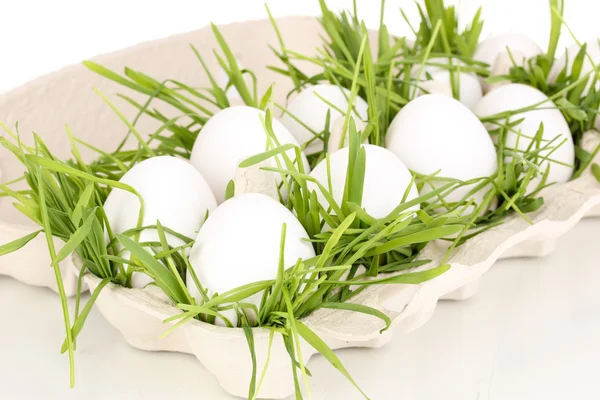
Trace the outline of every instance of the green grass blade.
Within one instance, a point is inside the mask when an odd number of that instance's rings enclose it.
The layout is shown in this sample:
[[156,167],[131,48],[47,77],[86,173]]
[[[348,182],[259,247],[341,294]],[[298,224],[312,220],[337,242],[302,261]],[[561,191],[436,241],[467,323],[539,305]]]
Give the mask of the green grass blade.
[[83,210],[88,207],[93,194],[95,189],[94,185],[90,183],[86,188],[81,194],[79,199],[75,207],[71,216],[71,220],[74,226],[79,226],[80,223],[83,217]]
[[281,294],[281,289],[283,285],[284,281],[285,268],[284,255],[286,232],[287,225],[284,223],[282,227],[280,243],[279,257],[277,277],[276,277],[274,286],[272,288],[270,296],[267,298],[267,302],[262,306],[261,312],[262,318],[258,319],[266,320],[271,312],[274,308],[276,303],[280,298]]
[[251,357],[252,367],[252,371],[251,380],[249,386],[248,399],[253,399],[256,395],[256,380],[257,370],[256,355],[254,341],[254,337],[252,329],[249,325],[242,313],[238,312],[238,318],[242,321],[241,325],[248,344],[249,349]]
[[[74,387],[75,382],[74,365],[74,342],[71,332],[69,312],[68,304],[63,282],[61,270],[57,264],[53,262],[52,265],[54,270],[57,286],[57,290],[60,296],[66,333],[66,340],[69,359],[70,371],[70,386]],[[38,173],[39,201],[40,207],[41,219],[46,237],[51,260],[54,261],[56,255],[47,207],[45,189],[43,180],[40,174]],[[34,169],[39,172],[39,168]]]
[[66,258],[77,249],[80,244],[87,238],[91,230],[93,222],[97,218],[96,213],[96,209],[94,208],[86,219],[84,223],[72,234],[68,240],[60,250],[56,256],[53,260],[53,264],[57,265]]
[[257,101],[252,96],[243,78],[242,73],[237,63],[237,61],[234,55],[218,28],[215,24],[210,24],[214,35],[228,63],[230,80],[237,90],[240,96],[247,105],[253,107],[258,107]]
[[240,168],[246,168],[257,164],[280,154],[292,149],[297,146],[293,144],[285,144],[271,150],[258,154],[252,156],[242,161],[239,165]]
[[119,233],[117,236],[118,241],[138,259],[144,267],[155,279],[155,283],[176,303],[184,303],[188,301],[188,297],[177,280],[167,268],[159,261],[155,259],[152,255],[136,242],[129,238]]
[[224,199],[227,200],[233,197],[235,193],[235,184],[233,180],[230,180],[227,185],[226,187]]
[[341,361],[323,340],[304,324],[300,321],[296,321],[296,328],[299,335],[316,350],[335,368],[342,373],[343,376],[356,387],[365,398],[368,399],[368,397],[357,384],[343,365]]
[[[275,331],[276,330],[272,329],[270,331],[268,347],[266,361],[265,359],[265,364],[257,387],[255,393],[259,393],[263,382],[266,375],[270,360],[271,355],[272,347]],[[255,400],[256,396],[250,398],[251,400]]]
[[591,172],[598,182],[600,182],[600,165],[599,165],[596,163],[594,163],[591,167]]
[[[108,278],[104,278],[100,283],[93,292],[90,297],[88,301],[81,312],[76,319],[73,325],[71,334],[74,341],[78,335],[82,330],[86,320],[94,305],[99,295],[106,285],[112,281]],[[67,343],[65,339],[61,348],[61,353],[64,353],[67,349]]]
[[374,316],[381,319],[385,323],[385,327],[379,332],[381,333],[386,330],[390,327],[392,322],[390,317],[384,313],[372,307],[367,306],[360,304],[347,303],[331,302],[320,304],[320,308],[335,309],[340,310],[344,310],[361,313]]
[[367,253],[367,256],[372,256],[380,254],[384,254],[399,247],[419,243],[427,243],[433,240],[439,239],[459,233],[464,229],[464,225],[447,225],[444,226],[427,229],[411,234],[406,235],[389,241],[375,248]]
[[372,280],[367,280],[357,279],[349,281],[325,281],[329,284],[336,285],[358,285],[363,286],[397,284],[419,284],[435,278],[441,275],[450,269],[450,265],[445,264],[440,266],[423,271],[406,273],[384,278]]
[[24,236],[20,238],[0,246],[0,256],[8,254],[18,250],[24,247],[28,243],[36,237],[37,237],[39,233],[44,230],[39,230],[32,233]]

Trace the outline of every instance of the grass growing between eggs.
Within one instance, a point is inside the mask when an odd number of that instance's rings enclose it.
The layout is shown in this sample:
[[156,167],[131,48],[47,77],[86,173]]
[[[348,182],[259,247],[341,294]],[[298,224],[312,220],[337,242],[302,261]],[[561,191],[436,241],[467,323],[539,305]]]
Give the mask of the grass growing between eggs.
[[[587,44],[581,44],[574,35],[563,19],[564,11],[564,2],[560,0],[550,0],[551,19],[548,48],[545,53],[527,60],[524,65],[517,63],[511,55],[512,65],[508,74],[488,78],[489,83],[504,82],[521,83],[538,89],[548,96],[556,105],[560,109],[568,123],[575,145],[575,161],[573,178],[579,177],[588,168],[600,150],[600,145],[591,152],[584,150],[581,144],[584,133],[595,128],[595,121],[599,112],[600,104],[600,93],[598,85],[598,75],[600,71],[600,66],[595,64],[592,58],[587,52]],[[565,65],[553,79],[550,75],[555,62],[556,53],[563,26],[568,30],[574,40],[579,46],[579,50],[572,60],[567,59]],[[489,121],[503,119],[535,109],[543,109],[544,105],[540,103],[518,110],[489,117]],[[592,70],[586,73],[581,73],[585,60],[592,64]],[[569,63],[573,64],[569,71]]]
[[[413,28],[403,12],[404,17],[418,39],[413,44],[404,37],[397,38],[389,35],[384,16],[385,1],[380,2],[381,11],[377,37],[378,50],[376,55],[372,50],[368,40],[369,31],[355,13],[342,12],[338,15],[331,11],[324,0],[320,0],[322,14],[320,21],[325,33],[322,46],[314,56],[302,54],[286,47],[275,21],[271,19],[274,28],[277,33],[280,50],[273,49],[276,56],[285,64],[286,68],[271,66],[271,70],[292,78],[294,85],[293,92],[302,90],[304,86],[327,82],[351,90],[352,86],[358,86],[357,94],[380,110],[379,114],[369,112],[369,122],[377,121],[376,127],[369,135],[369,143],[379,145],[384,145],[384,136],[391,121],[398,111],[420,91],[427,92],[420,84],[432,78],[424,69],[427,64],[449,71],[453,96],[457,98],[460,91],[459,72],[472,72],[487,76],[485,65],[470,58],[475,48],[482,26],[480,9],[464,32],[458,30],[458,19],[453,6],[446,6],[442,0],[425,1],[425,10],[418,5],[421,20],[417,31]],[[320,67],[322,71],[312,76],[307,75],[294,65],[294,61],[307,61]],[[430,57],[448,59],[447,63],[430,61]]]
[[[95,301],[105,286],[112,283],[127,287],[134,270],[149,274],[170,299],[182,309],[182,313],[167,322],[176,322],[176,327],[194,317],[212,324],[218,317],[230,324],[221,311],[235,309],[243,316],[239,320],[251,350],[253,345],[251,325],[266,327],[282,335],[294,366],[294,374],[300,373],[305,381],[309,373],[303,362],[300,341],[304,340],[324,355],[332,365],[353,382],[335,353],[300,319],[321,308],[338,309],[366,314],[382,319],[382,330],[390,326],[389,317],[377,310],[364,305],[343,302],[350,299],[370,285],[395,284],[416,284],[437,277],[449,268],[444,265],[417,272],[399,273],[423,265],[426,260],[416,260],[417,255],[427,242],[458,232],[464,226],[457,219],[420,222],[408,208],[427,198],[416,199],[400,206],[384,220],[375,220],[360,208],[364,159],[353,122],[348,122],[351,130],[350,143],[353,155],[345,199],[340,206],[330,196],[332,215],[318,203],[315,192],[308,191],[306,174],[301,163],[291,160],[282,149],[258,156],[264,159],[280,154],[283,162],[273,170],[288,175],[286,167],[294,171],[285,182],[290,193],[288,206],[301,213],[302,222],[312,232],[311,237],[319,255],[312,260],[302,260],[287,270],[281,263],[276,280],[256,282],[210,298],[195,275],[193,279],[201,290],[201,298],[198,302],[190,296],[185,284],[185,271],[191,269],[183,250],[191,245],[191,239],[182,237],[186,243],[178,248],[169,247],[165,239],[166,229],[158,221],[155,226],[141,227],[142,204],[138,228],[116,235],[111,233],[102,205],[109,191],[115,187],[137,195],[133,188],[102,176],[107,174],[98,161],[86,165],[81,159],[77,145],[82,142],[71,137],[74,161],[62,161],[53,155],[36,134],[34,147],[26,146],[14,133],[15,146],[3,137],[2,144],[19,158],[26,168],[25,180],[29,183],[30,190],[23,192],[12,191],[6,186],[2,187],[4,194],[15,199],[20,210],[42,227],[48,238],[58,237],[66,243],[59,252],[51,251],[53,267],[60,274],[59,263],[75,251],[83,261],[79,283],[87,271],[103,279],[80,312],[79,294],[72,326],[63,289],[62,295],[67,336],[62,350],[68,352],[72,361],[75,342]],[[128,168],[122,160],[137,156],[131,152],[121,159],[122,151],[113,154],[101,153],[99,158],[107,165],[113,165],[123,172]],[[160,243],[141,243],[136,239],[143,229],[156,229],[159,233]],[[272,130],[272,113],[267,109],[267,117],[263,122],[272,148],[279,146]],[[243,302],[247,296],[264,292],[263,305],[259,310]],[[30,235],[4,247],[4,251],[18,249],[34,237]],[[249,398],[256,396],[257,370],[254,366]],[[133,258],[123,258],[121,254],[127,249]],[[367,262],[369,267],[365,273],[359,266]],[[332,229],[321,232],[325,222]],[[149,148],[140,144],[139,151]],[[375,278],[382,273],[390,276]],[[249,311],[258,317],[253,319]],[[296,156],[301,149],[295,148]]]
[[[447,7],[443,1],[426,1],[425,8],[419,7],[421,20],[418,31],[412,28],[418,40],[410,47],[404,38],[391,38],[384,23],[382,2],[378,41],[379,47],[378,56],[373,58],[367,30],[356,14],[343,13],[336,15],[328,9],[325,1],[321,0],[322,15],[321,22],[326,33],[322,49],[317,49],[317,56],[306,56],[287,48],[280,36],[280,50],[274,53],[287,65],[287,70],[273,67],[275,71],[294,78],[295,91],[304,86],[324,81],[350,89],[349,104],[353,104],[354,96],[359,95],[368,100],[369,106],[368,126],[364,133],[370,143],[382,145],[391,119],[406,103],[417,96],[425,64],[443,68],[449,71],[453,97],[458,98],[461,72],[471,72],[485,77],[489,75],[487,65],[471,59],[478,41],[483,23],[480,8],[468,27],[459,32],[457,16],[452,6]],[[509,117],[534,108],[539,108],[541,103],[527,108],[484,118],[481,122],[493,122],[498,128],[491,133],[497,140],[498,172],[492,177],[463,182],[460,186],[475,185],[478,190],[490,188],[483,201],[471,214],[468,226],[460,236],[464,239],[485,231],[505,220],[512,212],[530,221],[526,214],[536,210],[544,203],[540,193],[547,185],[548,170],[542,168],[542,163],[562,164],[550,157],[562,143],[558,140],[542,141],[543,125],[534,137],[527,138],[504,121]],[[449,204],[441,198],[425,207],[427,211],[443,208],[447,211],[465,210],[470,204],[470,196],[476,193],[475,189],[457,202]],[[293,65],[294,60],[313,63],[323,70],[310,78]],[[560,30],[561,19],[552,18],[552,38],[548,52],[555,51]],[[509,132],[517,136],[519,141],[529,140],[530,144],[525,150],[506,145],[506,138]],[[437,175],[426,177],[417,175],[419,187],[432,186],[431,181],[450,181]],[[313,166],[323,159],[328,150],[325,144],[323,152],[312,156]],[[581,113],[558,103],[560,109],[577,117]],[[582,85],[579,81],[570,85],[555,97]],[[578,154],[584,155],[590,162],[595,154],[585,154],[582,148],[578,148]],[[327,137],[328,129],[327,124],[322,133],[314,133],[316,137]],[[430,61],[431,57],[448,59],[447,63]],[[532,190],[527,189],[535,179],[540,183]],[[419,71],[415,79],[413,73],[415,67]],[[465,241],[460,240],[454,242],[453,247]],[[349,108],[344,114],[347,118],[350,113]],[[276,24],[272,19],[273,26],[278,31]],[[500,206],[494,209],[495,202]],[[457,60],[461,66],[452,61]]]
[[[53,268],[60,274],[59,263],[75,251],[83,261],[79,281],[79,291],[83,274],[89,272],[103,279],[81,311],[79,293],[72,325],[66,306],[64,288],[62,294],[67,337],[62,348],[73,359],[76,338],[83,328],[92,306],[104,287],[110,283],[127,286],[134,271],[147,273],[169,298],[184,311],[169,321],[180,323],[196,318],[212,324],[218,317],[230,324],[221,311],[235,309],[244,317],[239,319],[252,350],[251,326],[263,326],[283,335],[294,366],[304,377],[308,375],[300,350],[300,339],[304,340],[320,352],[346,377],[351,378],[333,351],[299,319],[321,308],[333,308],[362,313],[382,319],[384,330],[390,325],[390,319],[378,310],[360,304],[342,303],[372,284],[416,284],[433,278],[449,269],[445,266],[365,281],[382,273],[396,273],[422,265],[423,261],[415,261],[418,251],[429,241],[458,231],[462,226],[458,220],[440,227],[414,221],[407,209],[421,200],[415,200],[400,207],[384,221],[377,221],[360,210],[362,180],[350,178],[345,202],[340,207],[330,198],[333,208],[340,211],[332,216],[317,203],[315,193],[307,190],[307,177],[302,165],[286,156],[287,147],[255,157],[254,161],[282,154],[283,162],[277,170],[295,167],[296,177],[287,181],[291,208],[302,211],[303,221],[311,230],[319,256],[311,260],[302,260],[287,270],[281,263],[276,280],[253,283],[210,298],[197,278],[193,276],[202,296],[198,303],[190,296],[185,283],[185,270],[191,270],[184,250],[193,244],[191,239],[179,236],[185,244],[177,248],[169,247],[165,239],[165,232],[176,235],[158,222],[155,226],[142,227],[143,203],[137,228],[117,235],[111,233],[102,205],[109,191],[115,187],[137,195],[134,189],[117,181],[102,177],[96,168],[98,161],[86,165],[80,158],[77,143],[82,142],[71,137],[74,161],[62,161],[53,155],[38,135],[34,136],[35,145],[31,147],[21,142],[18,135],[12,134],[15,146],[3,137],[1,143],[18,157],[27,169],[25,178],[31,188],[23,192],[11,191],[7,185],[2,187],[4,194],[14,198],[18,209],[41,226],[49,239],[57,237],[66,242],[60,251],[51,251]],[[137,238],[143,229],[157,229],[161,241],[154,243],[139,242]],[[249,295],[264,292],[263,305],[259,310],[243,302]],[[272,115],[268,109],[264,125],[272,147],[279,146],[272,131]],[[353,134],[350,138],[355,160],[361,160],[358,135],[352,123]],[[30,235],[3,247],[3,251],[15,250],[23,246],[35,236]],[[358,162],[352,165],[351,177],[360,175],[365,166]],[[359,270],[359,263],[373,259],[366,274]],[[323,220],[332,226],[332,231],[321,232]],[[253,398],[258,392],[252,386],[248,397]],[[121,254],[126,250],[132,254],[132,258],[123,258]],[[255,367],[251,386],[257,383]],[[99,158],[106,159],[108,153],[102,153]],[[252,310],[257,319],[247,313]]]
[[[224,88],[220,86],[205,59],[194,46],[190,45],[191,49],[198,60],[203,73],[207,76],[211,86],[207,88],[199,88],[188,85],[175,79],[158,80],[142,72],[126,67],[123,76],[93,61],[85,61],[84,65],[95,73],[120,85],[148,97],[145,103],[141,104],[129,95],[119,93],[119,97],[138,110],[138,114],[131,124],[129,131],[120,145],[112,155],[120,157],[130,153],[122,150],[130,134],[134,134],[137,121],[144,115],[159,122],[160,127],[146,143],[158,142],[158,154],[178,155],[189,159],[194,142],[202,127],[213,114],[222,109],[232,106],[226,90],[233,88],[238,92],[244,105],[265,110],[273,94],[273,86],[269,87],[261,96],[258,92],[256,76],[253,72],[240,66],[217,26],[213,24],[211,28],[222,52],[212,51],[219,66],[228,78]],[[155,99],[169,106],[174,117],[168,117],[157,108],[151,108]],[[134,155],[134,161],[139,161],[141,148]],[[245,77],[250,76],[252,83],[248,84]],[[144,146],[145,141],[138,142],[138,147]]]
[[[350,157],[343,200],[339,204],[334,200],[330,189],[304,173],[302,163],[291,161],[285,152],[289,147],[281,146],[252,157],[240,164],[244,167],[255,165],[270,157],[278,155],[282,158],[278,163],[287,165],[288,169],[277,167],[262,167],[264,171],[280,173],[290,194],[287,204],[304,226],[319,255],[313,260],[304,260],[285,272],[281,263],[277,279],[265,293],[259,317],[259,326],[285,327],[285,334],[288,347],[300,349],[294,330],[301,326],[300,336],[323,354],[338,369],[346,376],[347,371],[341,369],[341,365],[333,352],[321,340],[315,341],[315,335],[296,319],[302,318],[321,308],[339,309],[368,314],[383,319],[386,330],[391,322],[389,318],[378,310],[363,305],[346,302],[370,285],[395,284],[417,284],[433,278],[446,271],[450,267],[444,265],[417,272],[405,271],[427,264],[429,260],[415,260],[419,252],[428,242],[455,234],[464,229],[460,219],[450,215],[443,218],[431,218],[425,222],[416,219],[411,207],[439,195],[457,184],[452,182],[438,190],[400,205],[384,219],[378,220],[368,215],[360,206],[363,187],[365,160],[364,149],[360,145],[360,135],[350,120]],[[265,130],[276,146],[277,145],[271,122],[272,117],[269,111],[264,122]],[[315,184],[328,203],[326,208],[318,202],[316,192],[308,190],[308,182]],[[207,305],[193,307],[179,306],[202,315]],[[379,279],[374,277],[386,273],[397,273]]]

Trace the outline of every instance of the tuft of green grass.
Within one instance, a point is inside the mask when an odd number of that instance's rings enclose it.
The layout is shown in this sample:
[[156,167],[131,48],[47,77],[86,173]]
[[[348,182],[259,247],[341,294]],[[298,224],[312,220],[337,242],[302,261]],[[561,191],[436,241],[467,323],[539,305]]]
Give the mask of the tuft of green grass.
[[[144,210],[142,198],[138,227],[114,236],[101,206],[111,189],[118,188],[137,195],[134,189],[106,176],[120,176],[127,171],[133,158],[140,160],[151,156],[149,144],[155,139],[152,135],[134,151],[100,152],[97,160],[87,164],[80,157],[78,147],[81,142],[68,133],[72,143],[74,160],[64,161],[54,156],[39,136],[35,135],[35,146],[27,147],[13,134],[16,145],[1,137],[0,143],[17,156],[27,168],[24,178],[31,188],[25,192],[11,191],[7,185],[2,186],[4,195],[13,197],[22,212],[40,225],[48,238],[58,237],[66,243],[61,250],[51,252],[54,267],[74,250],[83,261],[81,276],[88,272],[102,278],[100,286],[93,292],[89,302],[79,311],[80,292],[77,299],[77,310],[72,326],[65,307],[66,340],[62,348],[73,359],[74,344],[96,299],[108,283],[128,286],[132,272],[143,272],[153,278],[155,283],[183,312],[167,320],[175,323],[171,330],[194,318],[212,324],[218,317],[233,328],[222,311],[234,309],[241,317],[236,325],[245,331],[250,350],[254,351],[250,327],[262,326],[284,335],[293,364],[305,381],[309,373],[303,362],[299,344],[301,337],[325,355],[335,368],[351,379],[333,352],[301,322],[302,318],[321,308],[338,308],[366,314],[382,320],[383,330],[390,325],[390,317],[368,306],[344,303],[369,286],[387,284],[416,284],[435,278],[449,269],[446,265],[423,268],[427,260],[417,260],[420,251],[430,241],[445,238],[462,230],[465,223],[451,215],[434,223],[416,218],[410,207],[427,201],[458,183],[450,182],[443,188],[400,205],[386,218],[378,220],[370,216],[361,208],[365,163],[365,153],[361,146],[361,137],[352,120],[348,121],[351,157],[343,202],[337,205],[327,187],[318,186],[329,203],[326,208],[317,201],[316,191],[308,189],[312,178],[307,175],[299,156],[300,148],[278,143],[272,128],[273,114],[268,109],[263,123],[269,146],[264,153],[253,156],[241,163],[246,167],[273,157],[277,167],[263,167],[281,174],[289,194],[286,204],[297,216],[306,229],[318,255],[312,259],[299,261],[293,266],[283,265],[285,226],[282,231],[280,263],[276,279],[252,283],[210,297],[191,269],[185,252],[194,242],[161,225],[160,221],[150,227],[140,226]],[[185,277],[188,269],[201,292],[200,302],[193,299],[186,287]],[[155,243],[139,243],[139,233],[146,229],[156,229],[160,240]],[[165,232],[176,235],[184,241],[184,246],[173,248],[166,243]],[[263,292],[263,301],[259,308],[244,303],[245,298]],[[29,235],[4,247],[5,251],[16,250],[34,237]],[[254,366],[249,392],[250,398],[257,394],[257,370]],[[250,310],[258,317],[253,319],[246,316]],[[142,134],[135,132],[133,136],[142,141]],[[132,255],[128,258],[122,257],[125,250]],[[130,130],[135,130],[133,124],[125,123]],[[287,154],[291,149],[295,155],[293,159]]]
[[[257,79],[253,72],[240,66],[225,39],[217,26],[213,24],[211,28],[221,51],[214,50],[213,54],[228,80],[224,88],[220,87],[208,65],[198,50],[191,44],[191,49],[198,60],[203,73],[208,77],[211,86],[207,88],[196,88],[174,79],[160,81],[144,73],[126,67],[122,75],[92,61],[82,63],[93,72],[130,90],[148,96],[147,101],[142,105],[127,94],[118,94],[128,104],[138,110],[138,114],[132,122],[124,121],[130,130],[111,157],[132,159],[132,164],[139,162],[141,157],[153,151],[158,155],[174,155],[189,158],[194,142],[202,127],[216,111],[232,106],[226,94],[227,88],[235,87],[245,105],[265,110],[269,106],[273,91],[272,86],[261,96],[257,90]],[[138,147],[148,147],[134,152],[123,151],[130,134],[135,135],[135,123],[144,116],[150,117],[160,122],[160,128],[150,136],[150,141],[138,141]],[[170,106],[173,117],[168,117],[162,112],[152,106],[153,101],[160,101]],[[118,111],[107,99],[103,97],[113,110]],[[252,85],[246,82],[249,75]],[[149,146],[158,142],[156,148]]]
[[[152,135],[134,151],[99,152],[99,158],[87,165],[80,157],[78,145],[82,143],[68,132],[73,148],[73,160],[63,161],[54,156],[37,134],[34,147],[26,146],[9,130],[16,145],[1,137],[0,143],[19,158],[27,170],[24,176],[30,187],[26,192],[12,191],[8,185],[1,186],[3,194],[15,199],[17,208],[39,225],[48,238],[58,237],[66,243],[58,253],[50,247],[53,266],[58,270],[58,263],[74,251],[84,261],[80,275],[91,273],[101,278],[101,283],[80,311],[80,292],[72,325],[66,308],[65,295],[61,293],[65,315],[66,339],[62,347],[72,360],[75,342],[95,301],[105,286],[111,283],[128,286],[133,272],[143,272],[153,278],[154,282],[183,312],[167,320],[175,323],[169,331],[194,318],[212,324],[217,317],[233,328],[222,311],[234,309],[239,314],[238,325],[246,334],[250,350],[254,352],[250,327],[262,326],[284,335],[295,367],[306,382],[309,373],[303,362],[299,344],[301,337],[325,355],[335,368],[352,380],[333,352],[301,322],[302,318],[321,308],[338,308],[366,314],[382,320],[383,330],[390,325],[390,317],[371,307],[345,302],[369,286],[377,284],[417,284],[437,277],[449,268],[444,265],[423,270],[426,260],[415,261],[420,251],[427,243],[459,232],[465,226],[462,221],[451,216],[434,224],[416,219],[409,208],[440,194],[441,190],[400,205],[384,219],[376,220],[361,209],[365,161],[359,133],[350,119],[349,142],[352,154],[343,203],[337,204],[325,186],[319,188],[330,203],[327,209],[317,201],[316,192],[307,190],[310,181],[299,156],[300,148],[278,143],[272,128],[273,115],[268,109],[263,123],[270,148],[242,162],[246,167],[273,157],[277,160],[276,167],[263,167],[281,174],[289,194],[286,204],[298,216],[319,256],[309,260],[300,260],[293,266],[283,265],[283,250],[285,242],[285,225],[282,230],[281,255],[277,277],[273,280],[255,282],[210,297],[191,269],[185,252],[194,242],[157,223],[152,226],[141,226],[144,210],[142,198],[137,228],[113,236],[102,205],[111,189],[118,188],[137,195],[134,189],[108,177],[122,176],[131,164],[125,162],[151,157]],[[187,290],[185,279],[188,269],[201,292],[201,298],[198,303]],[[148,228],[158,231],[159,242],[139,242],[139,233]],[[33,238],[33,234],[3,246],[3,252],[14,251]],[[245,298],[263,292],[263,300],[260,308],[244,303]],[[185,243],[173,249],[166,242],[165,232],[175,235]],[[249,391],[250,399],[257,394],[257,370],[254,366]],[[141,134],[133,133],[137,140],[143,140]],[[287,155],[291,149],[295,155],[293,160]],[[251,310],[257,318],[246,317]],[[125,123],[130,130],[135,129],[131,123]],[[132,255],[124,259],[123,251]],[[408,272],[419,266],[421,270]]]
[[[480,35],[483,27],[483,21],[481,15],[482,9],[479,8],[468,26],[463,31],[459,30],[459,18],[454,5],[448,6],[442,0],[424,0],[424,7],[417,3],[420,19],[419,28],[416,32],[416,44],[425,49],[432,42],[432,52],[452,54],[471,58],[478,44]],[[441,28],[439,36],[434,34],[435,27],[439,24]],[[402,14],[409,25],[412,26],[405,13]]]
[[[367,30],[356,14],[343,12],[338,15],[328,9],[325,0],[320,0],[322,15],[320,20],[326,34],[323,40],[323,48],[316,49],[317,56],[300,54],[284,46],[283,38],[279,38],[281,50],[275,54],[288,64],[288,70],[274,69],[287,76],[294,74],[295,90],[322,80],[342,86],[351,91],[348,101],[351,105],[355,96],[362,96],[369,103],[367,127],[362,134],[370,144],[384,145],[387,131],[392,119],[403,106],[417,95],[420,89],[419,82],[429,78],[424,70],[426,65],[447,69],[451,76],[453,97],[458,97],[461,71],[487,76],[489,72],[483,64],[476,62],[470,58],[477,44],[483,22],[479,9],[468,28],[463,31],[458,31],[458,21],[453,7],[446,7],[442,0],[426,1],[425,8],[420,8],[421,21],[416,43],[409,45],[405,38],[392,38],[387,34],[382,13],[380,24],[377,57],[371,48]],[[443,199],[448,193],[433,198],[423,208],[428,212],[442,209],[447,212],[462,213],[471,209],[467,225],[454,245],[460,245],[467,239],[500,223],[511,213],[515,212],[527,219],[525,214],[536,210],[544,203],[539,194],[544,184],[532,191],[525,190],[535,178],[545,183],[540,165],[546,158],[540,156],[541,152],[551,152],[557,144],[540,143],[536,139],[537,147],[519,151],[505,145],[506,133],[499,130],[490,133],[498,138],[498,173],[494,176],[456,184],[454,190],[471,184],[475,188],[459,201],[449,204]],[[322,71],[311,77],[302,74],[291,64],[295,60],[308,61],[320,67]],[[426,177],[415,174],[418,187],[430,186],[436,188],[436,183],[453,181],[439,175]],[[322,152],[312,155],[309,159],[312,167],[326,158],[327,149],[325,145]],[[471,197],[478,191],[487,192],[481,205],[472,204]],[[328,129],[327,123],[321,133],[315,132],[316,138],[326,136]],[[348,122],[351,109],[344,111]],[[351,129],[347,122],[344,127],[344,133]],[[434,61],[430,58],[439,58],[448,62]],[[504,115],[497,118],[508,118]]]
[[[426,65],[448,70],[451,77],[451,86],[454,97],[458,98],[461,72],[474,73],[486,76],[489,72],[485,66],[471,58],[481,31],[481,9],[477,13],[468,29],[459,33],[457,18],[453,7],[446,7],[442,0],[426,1],[426,10],[421,8],[421,28],[417,33],[418,42],[412,43],[406,38],[396,38],[390,35],[384,21],[384,2],[382,0],[377,52],[371,48],[366,27],[356,14],[343,11],[337,14],[330,10],[324,0],[319,1],[322,13],[320,21],[324,31],[323,46],[316,49],[316,55],[301,54],[286,47],[275,21],[271,20],[278,37],[280,50],[274,49],[275,54],[287,67],[269,67],[275,71],[293,79],[294,87],[290,94],[310,85],[325,82],[346,88],[369,103],[368,127],[364,130],[369,143],[383,146],[388,127],[399,110],[419,93],[425,91],[420,86],[423,81],[431,79],[424,69]],[[321,71],[310,77],[294,65],[295,61],[309,62],[320,67]],[[323,159],[322,155],[316,154],[309,159],[312,167]],[[324,138],[327,130],[325,126],[322,132],[314,132],[316,137]],[[434,62],[431,58],[445,59],[449,62]],[[324,139],[323,151],[327,152]]]

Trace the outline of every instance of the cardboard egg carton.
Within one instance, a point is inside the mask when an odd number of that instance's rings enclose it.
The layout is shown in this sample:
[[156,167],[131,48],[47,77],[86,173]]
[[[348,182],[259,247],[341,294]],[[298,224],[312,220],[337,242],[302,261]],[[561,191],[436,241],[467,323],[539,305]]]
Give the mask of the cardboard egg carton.
[[[557,240],[587,214],[600,216],[600,186],[589,172],[577,180],[547,188],[544,193],[545,205],[529,215],[533,225],[516,215],[509,217],[506,222],[469,240],[449,258],[450,270],[433,280],[417,285],[370,286],[351,301],[380,309],[393,319],[392,328],[382,334],[383,322],[371,316],[340,310],[318,310],[302,321],[313,330],[333,349],[349,347],[380,347],[388,342],[392,333],[401,334],[417,329],[429,319],[439,299],[464,299],[476,294],[480,277],[500,258],[542,256],[551,252]],[[228,392],[239,397],[246,397],[251,373],[251,361],[246,338],[241,329],[219,327],[193,320],[178,328],[165,338],[160,338],[169,327],[163,320],[180,312],[157,288],[131,289],[109,284],[99,296],[96,305],[105,318],[122,333],[126,341],[134,347],[150,351],[170,351],[194,354]],[[69,158],[70,144],[63,127],[67,122],[75,135],[104,150],[111,150],[128,130],[91,88],[96,87],[109,96],[126,90],[94,74],[81,65],[75,65],[33,81],[0,97],[0,119],[11,127],[17,122],[24,142],[31,141],[31,131],[36,131],[58,157]],[[219,68],[211,52],[218,47],[209,27],[198,31],[141,44],[131,48],[95,58],[96,62],[120,73],[125,65],[160,79],[174,78],[194,86],[206,86],[208,81],[189,47],[192,42],[205,56],[209,69],[218,74]],[[251,21],[221,27],[221,31],[241,63],[256,73],[260,92],[274,82],[281,103],[291,84],[290,80],[267,69],[265,65],[274,65],[278,62],[266,44],[277,46],[276,37],[269,21]],[[45,238],[42,234],[20,250],[0,258],[0,274],[11,276],[28,284],[55,289],[56,285]],[[290,360],[279,336],[273,340],[268,370],[258,396],[264,398],[285,398],[294,392]],[[288,47],[310,55],[320,43],[320,26],[314,18],[294,17],[279,20],[279,27]],[[6,197],[0,199],[0,243],[6,243],[39,229],[19,213]],[[60,263],[67,295],[75,294],[79,261],[74,254]],[[2,147],[0,151],[0,169],[4,182],[22,175],[23,166]],[[270,331],[258,327],[254,333],[258,372],[262,371],[267,355]],[[446,250],[431,242],[420,256],[433,262],[418,269],[437,267]],[[591,132],[586,135],[584,147],[592,150],[600,141],[598,134]],[[149,119],[142,119],[137,127],[142,132],[152,132],[158,125]],[[100,282],[95,276],[88,274],[83,277],[86,286],[93,290]],[[304,362],[317,352],[306,343],[301,343]],[[135,110],[115,98],[115,103],[132,119]],[[82,147],[83,157],[89,159],[94,155]],[[316,71],[309,65],[301,65],[308,73]],[[248,190],[259,186],[248,182]],[[134,98],[143,100],[142,96],[133,93]]]

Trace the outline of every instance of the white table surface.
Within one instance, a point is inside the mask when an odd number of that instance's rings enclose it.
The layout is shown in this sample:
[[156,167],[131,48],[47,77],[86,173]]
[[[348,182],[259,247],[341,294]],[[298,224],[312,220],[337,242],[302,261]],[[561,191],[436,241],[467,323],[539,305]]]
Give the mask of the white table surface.
[[[555,252],[544,259],[520,259],[500,262],[485,275],[480,293],[466,302],[440,302],[432,319],[422,328],[407,335],[395,335],[391,343],[381,349],[352,349],[338,352],[341,359],[359,384],[372,399],[445,400],[600,399],[600,339],[600,220],[586,220],[564,236]],[[0,399],[208,399],[212,400],[231,399],[193,356],[165,353],[149,353],[131,348],[97,311],[93,311],[79,340],[76,356],[76,389],[68,389],[68,358],[58,352],[64,336],[58,296],[46,289],[28,287],[4,276],[0,278]],[[314,376],[311,381],[314,399],[359,399],[357,392],[319,355],[308,363]]]

